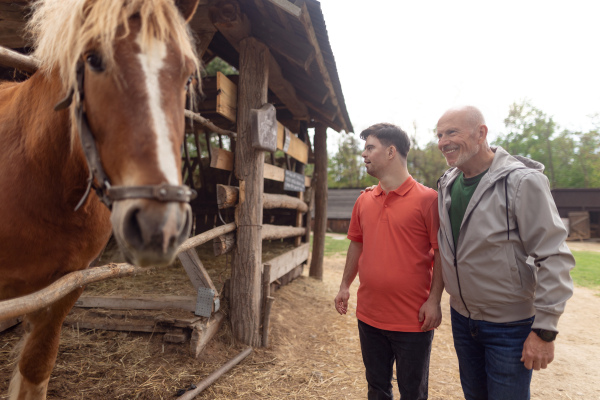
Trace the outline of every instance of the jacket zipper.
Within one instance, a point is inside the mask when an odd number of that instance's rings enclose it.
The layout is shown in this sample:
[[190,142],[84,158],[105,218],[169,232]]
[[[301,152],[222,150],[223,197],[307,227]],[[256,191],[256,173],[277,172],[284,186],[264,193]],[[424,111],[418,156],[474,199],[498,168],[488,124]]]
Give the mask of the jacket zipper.
[[459,295],[463,304],[463,305],[467,311],[469,319],[471,314],[469,310],[463,297],[457,265],[457,249],[454,245],[449,239],[446,231],[444,232],[445,236],[449,246],[453,251],[454,261],[454,265],[457,281],[459,293]]

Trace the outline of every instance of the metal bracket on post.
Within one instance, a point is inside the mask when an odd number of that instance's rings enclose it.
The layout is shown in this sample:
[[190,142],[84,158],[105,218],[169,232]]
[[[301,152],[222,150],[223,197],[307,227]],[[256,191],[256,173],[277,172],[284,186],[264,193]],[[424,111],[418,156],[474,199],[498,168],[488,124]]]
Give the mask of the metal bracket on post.
[[212,313],[218,311],[220,307],[220,299],[217,297],[215,297],[215,292],[213,289],[204,287],[198,287],[197,303],[196,301],[195,315],[205,317],[210,317]]

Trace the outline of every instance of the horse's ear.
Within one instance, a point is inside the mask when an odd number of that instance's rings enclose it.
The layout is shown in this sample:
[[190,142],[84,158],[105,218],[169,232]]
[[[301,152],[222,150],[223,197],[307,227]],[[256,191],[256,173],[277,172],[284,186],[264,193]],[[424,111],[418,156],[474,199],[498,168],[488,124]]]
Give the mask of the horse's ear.
[[193,16],[198,6],[199,0],[175,0],[175,4],[179,10],[183,17],[187,23]]

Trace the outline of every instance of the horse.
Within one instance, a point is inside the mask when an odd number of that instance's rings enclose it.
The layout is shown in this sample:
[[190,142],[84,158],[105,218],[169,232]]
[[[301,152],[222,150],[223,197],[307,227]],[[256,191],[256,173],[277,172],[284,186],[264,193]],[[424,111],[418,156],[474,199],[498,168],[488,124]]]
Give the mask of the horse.
[[[181,243],[189,236],[192,222],[189,201],[193,194],[181,181],[181,149],[184,141],[185,119],[184,114],[191,78],[198,73],[200,65],[188,24],[198,6],[198,0],[37,0],[32,3],[32,13],[26,29],[33,40],[34,56],[39,62],[39,69],[23,83],[5,82],[0,87],[0,301],[36,292],[70,272],[87,268],[103,249],[112,232],[128,262],[139,266],[164,265],[172,262]],[[45,399],[52,369],[56,360],[62,322],[84,289],[79,288],[51,305],[23,317],[25,333],[9,390],[10,399],[30,400]]]

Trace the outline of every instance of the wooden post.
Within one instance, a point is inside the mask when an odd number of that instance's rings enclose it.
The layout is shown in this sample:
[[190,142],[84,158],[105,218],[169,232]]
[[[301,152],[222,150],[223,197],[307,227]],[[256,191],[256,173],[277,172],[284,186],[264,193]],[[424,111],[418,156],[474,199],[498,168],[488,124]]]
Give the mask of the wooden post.
[[250,346],[261,346],[260,328],[261,306],[262,241],[261,230],[263,216],[264,164],[264,151],[255,151],[252,146],[251,125],[251,109],[257,109],[267,102],[268,80],[270,53],[266,46],[254,38],[249,37],[240,41],[240,49],[237,128],[238,137],[235,154],[235,172],[240,185],[239,202],[236,212],[236,219],[238,223],[237,244],[233,253],[233,262],[231,278],[231,315],[232,331],[237,339]]
[[315,198],[315,220],[313,238],[313,249],[309,276],[322,280],[323,278],[323,261],[325,236],[327,225],[327,168],[328,164],[326,126],[322,124],[318,124],[315,128],[315,142],[314,146],[315,158],[315,171],[312,186]]

